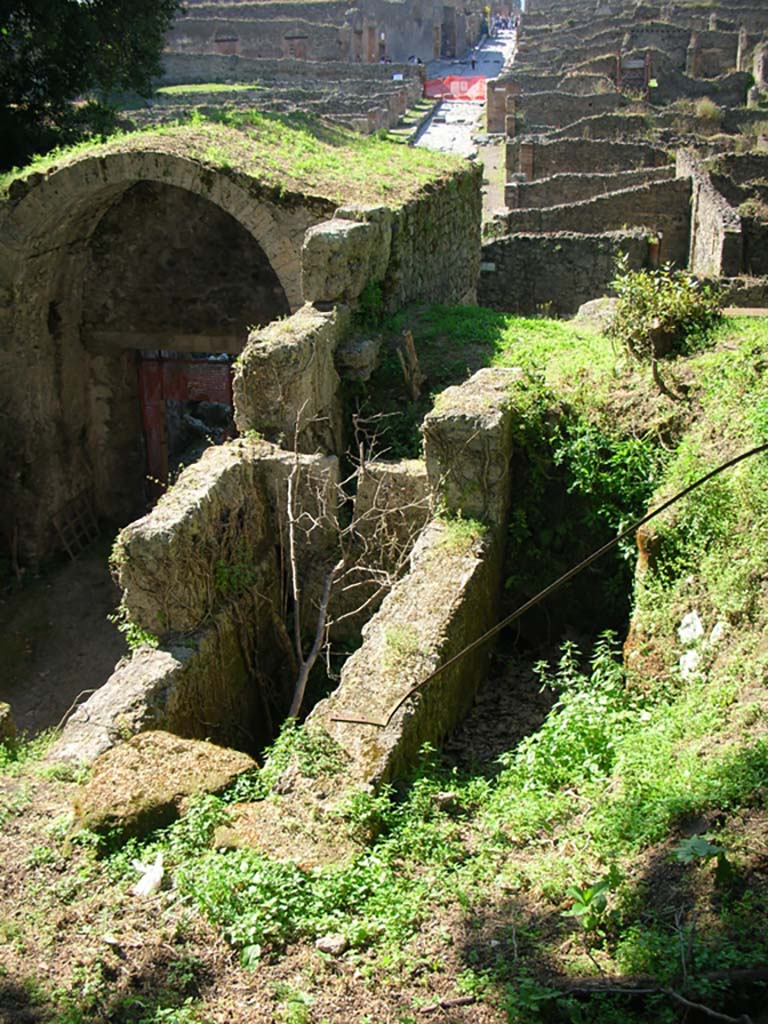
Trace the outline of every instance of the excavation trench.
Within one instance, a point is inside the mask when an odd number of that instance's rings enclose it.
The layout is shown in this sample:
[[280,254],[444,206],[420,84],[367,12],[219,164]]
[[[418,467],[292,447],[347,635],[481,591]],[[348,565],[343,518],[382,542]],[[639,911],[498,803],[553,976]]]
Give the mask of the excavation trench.
[[[345,414],[335,355],[356,333],[342,308],[324,314],[307,308],[252,340],[239,363],[234,388],[242,437],[210,450],[189,469],[149,515],[121,532],[112,557],[123,589],[122,612],[136,640],[157,638],[157,647],[141,646],[70,719],[54,755],[87,762],[129,734],[157,728],[258,753],[275,738],[290,706],[298,665],[294,628],[297,607],[302,620],[302,658],[311,645],[326,577],[346,542],[337,509],[341,482],[338,456],[314,454],[320,441],[340,452]],[[424,742],[440,743],[467,714],[479,685],[488,678],[489,644],[457,662],[423,687],[416,686],[497,623],[503,611],[515,607],[606,539],[606,529],[585,495],[574,493],[566,465],[556,463],[549,437],[521,427],[531,419],[521,412],[529,381],[520,369],[484,368],[463,384],[446,388],[423,422],[424,460],[373,461],[359,474],[352,512],[367,571],[389,575],[386,587],[357,615],[346,615],[349,594],[333,595],[329,614],[345,622],[331,633],[340,668],[338,681],[327,678],[319,658],[303,709],[341,747],[347,760],[347,783],[376,784],[407,774]],[[517,650],[552,650],[563,637],[591,638],[607,626],[621,629],[626,621],[629,574],[626,562],[610,559],[516,625]],[[274,442],[283,440],[292,425],[295,451]],[[290,589],[293,563],[301,592]],[[550,409],[545,415],[550,431],[557,418]],[[313,366],[313,384],[308,388],[306,366]]]

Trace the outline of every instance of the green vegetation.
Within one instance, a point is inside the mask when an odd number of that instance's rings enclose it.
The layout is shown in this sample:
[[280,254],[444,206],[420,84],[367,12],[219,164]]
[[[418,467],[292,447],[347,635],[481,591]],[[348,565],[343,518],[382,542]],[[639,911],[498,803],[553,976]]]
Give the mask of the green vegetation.
[[[59,0],[55,3],[30,3],[25,0],[10,0],[4,4],[0,29],[0,135],[3,139],[0,168],[4,169],[56,145],[73,141],[85,135],[102,135],[114,127],[114,111],[102,101],[105,94],[116,88],[133,89],[146,96],[151,92],[151,80],[159,74],[164,37],[180,5],[178,0],[102,0],[98,3],[80,3],[75,0]],[[78,106],[73,102],[92,89],[100,98]]]
[[183,96],[204,93],[256,92],[261,91],[265,88],[257,83],[228,83],[210,82],[208,83],[191,83],[175,85],[162,86],[156,90],[158,96]]
[[[176,825],[97,859],[88,846],[77,846],[79,880],[71,867],[55,882],[80,894],[110,884],[123,892],[135,878],[131,860],[151,861],[160,849],[173,885],[158,903],[166,914],[199,915],[235,948],[251,991],[270,983],[272,1020],[362,1022],[383,989],[401,992],[400,1021],[413,1020],[440,995],[477,999],[490,1020],[524,1024],[674,1024],[686,1011],[665,989],[734,1017],[763,1006],[764,994],[745,985],[736,972],[764,967],[768,953],[765,865],[768,679],[768,459],[762,454],[719,477],[653,522],[644,539],[645,567],[634,583],[632,631],[621,656],[616,636],[603,632],[586,656],[572,643],[564,646],[558,664],[538,666],[538,680],[553,697],[543,723],[483,767],[457,766],[428,748],[402,788],[350,794],[333,825],[359,845],[342,863],[317,867],[255,851],[213,849],[211,836],[238,800],[267,798],[288,768],[323,788],[323,778],[344,769],[340,751],[325,737],[289,723],[264,767],[221,796],[198,799]],[[634,360],[620,363],[605,338],[561,324],[438,308],[410,318],[423,367],[444,348],[444,373],[458,379],[483,360],[524,367],[515,399],[526,461],[515,467],[522,496],[512,527],[513,549],[575,557],[574,534],[615,533],[637,510],[659,502],[730,456],[768,439],[768,321],[744,318],[718,327],[710,347],[674,357],[674,370],[690,383],[685,407],[655,392]],[[207,1019],[199,986],[139,1011],[120,1001],[93,956],[64,993],[38,992],[37,999],[74,1022]],[[61,829],[30,844],[28,868],[36,878],[62,864]],[[601,976],[647,979],[635,995],[588,992]],[[357,1007],[330,1016],[324,994],[341,976]],[[592,577],[587,612],[596,633],[605,622],[601,578]],[[34,930],[22,935],[0,920],[0,937],[9,949],[34,941]],[[312,947],[318,937],[340,935],[347,949],[336,958]],[[413,639],[407,632],[386,637],[396,657],[409,654]],[[549,540],[531,507],[552,497]],[[702,623],[701,634],[685,640],[678,630],[694,610]],[[459,538],[474,532],[475,524],[458,520]],[[561,521],[569,540],[560,548],[554,538]]]
[[139,132],[116,135],[102,145],[87,143],[54,151],[26,166],[0,176],[0,197],[14,179],[72,163],[85,154],[102,157],[116,152],[149,150],[190,157],[216,169],[249,175],[282,193],[317,195],[339,204],[352,201],[364,203],[388,202],[395,205],[415,196],[425,185],[460,169],[460,159],[421,149],[400,146],[373,136],[363,136],[346,129],[302,115],[285,115],[246,111],[221,111],[214,122],[197,113],[186,125],[154,126]]
[[670,263],[656,270],[629,271],[627,255],[623,254],[617,260],[618,272],[611,285],[619,300],[608,334],[627,347],[635,358],[646,362],[670,354],[687,354],[707,344],[721,318],[720,297],[716,288],[703,283],[688,271],[675,271]]

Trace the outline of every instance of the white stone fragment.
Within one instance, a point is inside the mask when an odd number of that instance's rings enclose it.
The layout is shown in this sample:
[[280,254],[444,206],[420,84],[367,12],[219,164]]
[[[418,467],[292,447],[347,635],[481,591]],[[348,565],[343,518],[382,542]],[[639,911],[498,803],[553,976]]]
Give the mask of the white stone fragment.
[[163,860],[163,854],[160,850],[152,864],[146,865],[136,859],[131,864],[142,876],[132,889],[132,893],[137,896],[144,897],[152,896],[159,891],[162,885],[164,873]]
[[723,639],[726,634],[727,628],[726,622],[722,620],[718,620],[711,631],[709,638],[709,643],[712,645],[716,645]]
[[704,635],[704,629],[697,611],[693,610],[684,616],[677,631],[681,643],[688,645],[695,643]]
[[698,651],[694,649],[690,649],[683,654],[679,660],[679,667],[682,678],[687,680],[694,676],[698,670],[701,663],[701,656]]

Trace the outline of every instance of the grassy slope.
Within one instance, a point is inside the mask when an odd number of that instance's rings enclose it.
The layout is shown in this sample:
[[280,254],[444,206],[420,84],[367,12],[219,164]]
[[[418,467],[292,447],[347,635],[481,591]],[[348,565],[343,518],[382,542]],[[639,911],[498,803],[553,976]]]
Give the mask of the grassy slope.
[[463,163],[457,158],[391,143],[372,136],[362,136],[343,128],[298,115],[293,116],[252,112],[222,115],[226,123],[207,122],[198,116],[186,125],[162,126],[118,136],[102,144],[86,143],[49,153],[22,170],[14,170],[0,177],[0,199],[7,191],[13,180],[64,166],[86,157],[99,157],[114,152],[149,150],[189,157],[213,168],[246,174],[283,191],[323,197],[339,203],[349,202],[398,204],[416,196],[424,186],[459,170]]
[[[637,582],[627,678],[609,642],[599,644],[587,669],[568,655],[553,676],[559,700],[540,729],[483,770],[457,772],[430,755],[399,797],[359,798],[338,825],[360,836],[378,834],[350,865],[317,872],[269,861],[256,853],[207,850],[212,825],[226,813],[226,803],[208,798],[177,826],[147,842],[143,859],[162,849],[176,886],[160,903],[165,924],[148,921],[125,894],[133,875],[128,847],[99,862],[88,847],[66,855],[64,817],[50,827],[38,805],[43,790],[28,766],[9,803],[4,854],[13,877],[0,910],[0,958],[14,983],[21,977],[46,1019],[65,1021],[262,1021],[412,1024],[437,996],[475,998],[451,1020],[479,1022],[589,1021],[593,1024],[680,1021],[685,1010],[667,997],[583,996],[568,991],[573,979],[646,976],[733,1015],[750,1010],[747,993],[728,994],[714,972],[766,966],[768,722],[768,461],[764,454],[721,477],[662,520],[649,538],[652,562]],[[763,372],[768,354],[768,321],[743,320],[727,323],[714,349],[667,366],[664,372],[690,388],[685,408],[652,393],[647,377],[633,366],[620,365],[605,338],[558,323],[516,320],[483,310],[421,313],[416,340],[426,365],[431,333],[456,362],[442,360],[447,376],[465,374],[467,364],[495,360],[529,367],[528,410],[538,424],[554,390],[560,404],[576,406],[590,423],[670,449],[654,486],[658,501],[718,462],[768,437],[768,399]],[[174,991],[167,963],[150,978],[98,940],[101,931],[115,932],[129,951],[138,931],[148,948],[161,929],[177,975],[184,968],[194,980]],[[329,932],[345,934],[351,948],[337,960],[316,952],[312,940]],[[688,646],[676,634],[684,614],[697,610],[705,637]],[[207,931],[206,919],[257,969],[252,975],[226,961],[221,939]],[[282,743],[307,765],[317,765],[312,741],[289,734]],[[691,645],[700,655],[699,666],[687,677],[679,660]],[[63,891],[69,907],[56,919]]]

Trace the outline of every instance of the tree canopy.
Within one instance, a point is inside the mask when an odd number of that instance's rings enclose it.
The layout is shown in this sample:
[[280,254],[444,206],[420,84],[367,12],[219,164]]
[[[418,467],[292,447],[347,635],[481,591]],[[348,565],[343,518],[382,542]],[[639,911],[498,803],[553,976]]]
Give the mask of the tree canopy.
[[61,142],[69,142],[104,127],[105,105],[97,100],[77,105],[72,102],[89,93],[102,98],[114,89],[129,89],[148,95],[153,77],[159,73],[163,40],[181,0],[0,0],[0,165],[7,168]]

